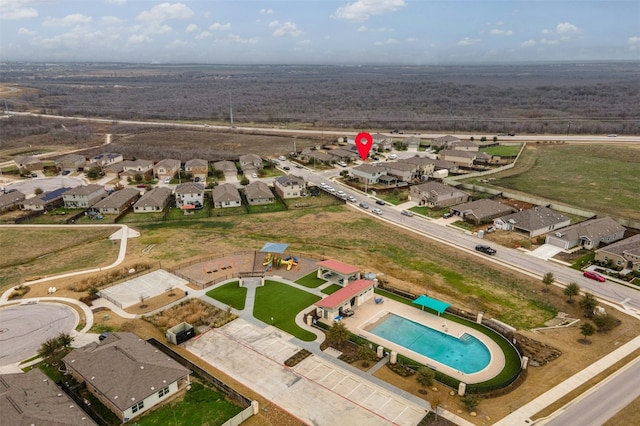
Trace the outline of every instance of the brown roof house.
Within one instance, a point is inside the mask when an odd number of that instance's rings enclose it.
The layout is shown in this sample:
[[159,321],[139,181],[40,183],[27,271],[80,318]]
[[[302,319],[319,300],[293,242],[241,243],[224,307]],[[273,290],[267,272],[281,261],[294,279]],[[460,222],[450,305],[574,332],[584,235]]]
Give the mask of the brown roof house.
[[206,182],[208,174],[208,161],[201,159],[191,159],[186,162],[184,168],[186,173],[191,173],[192,176],[195,182]]
[[213,163],[213,166],[216,171],[217,170],[222,171],[226,176],[226,174],[230,174],[237,175],[238,171],[238,170],[234,162],[225,160],[221,161],[220,161]]
[[24,193],[16,190],[8,193],[0,193],[0,211],[4,211],[13,208],[11,207],[19,206],[21,202],[25,200],[26,197]]
[[386,170],[386,174],[397,178],[402,181],[409,182],[421,176],[417,165],[402,161],[396,162],[388,162],[381,164],[378,166]]
[[73,350],[63,358],[66,369],[78,382],[85,383],[89,391],[124,422],[131,420],[157,405],[167,401],[173,396],[184,391],[190,383],[190,371],[133,333],[111,333],[100,343],[93,343]]
[[622,240],[606,246],[597,250],[595,254],[595,260],[612,266],[622,270],[626,270],[640,272],[640,234],[638,234]]
[[89,426],[97,424],[77,404],[37,367],[25,373],[0,375],[0,411],[2,418],[2,424],[7,425]]
[[270,204],[275,201],[275,197],[273,193],[268,185],[261,181],[255,181],[245,186],[244,191],[248,205],[259,205]]
[[274,184],[275,191],[279,194],[282,199],[297,198],[302,196],[305,192],[306,184],[303,178],[293,175],[284,175],[286,176],[281,176],[275,179]]
[[136,175],[143,175],[153,170],[153,162],[149,160],[139,159],[135,160],[130,160],[122,162],[123,170],[121,176],[129,177],[133,177]]
[[14,162],[19,170],[27,170],[31,171],[36,170],[42,170],[43,168],[42,162],[39,158],[32,156],[19,156],[14,158]]
[[89,160],[90,166],[96,166],[102,168],[118,163],[124,162],[123,154],[117,153],[105,152],[107,153],[101,153],[96,155]]
[[398,161],[410,164],[416,166],[421,175],[425,175],[430,176],[434,172],[435,168],[436,160],[426,157],[415,156],[410,158]]
[[142,196],[134,205],[134,213],[138,213],[159,212],[164,210],[171,200],[172,190],[167,187],[156,187],[142,195]]
[[212,194],[214,208],[238,207],[242,205],[240,193],[235,185],[228,183],[225,183],[218,185],[213,189]]
[[472,167],[477,157],[477,152],[470,151],[452,150],[443,150],[439,152],[439,158],[443,160],[449,161],[462,167]]
[[452,150],[465,151],[478,152],[479,150],[479,145],[474,142],[465,140],[466,141],[459,140],[457,141],[452,141],[452,142],[448,144],[448,148]]
[[86,165],[86,159],[84,156],[76,154],[67,154],[60,158],[55,161],[56,168],[60,171],[76,172],[83,169]]
[[255,154],[247,154],[239,157],[240,166],[242,170],[245,175],[258,172],[257,171],[263,168],[263,162],[261,157]]
[[64,205],[63,196],[64,193],[72,188],[64,187],[41,194],[35,197],[24,200],[20,205],[20,210],[41,211],[51,209]]
[[569,226],[547,234],[545,242],[562,248],[566,250],[576,247],[584,248],[589,250],[598,248],[602,243],[609,244],[620,240],[624,237],[625,228],[614,220],[608,217],[593,219]]
[[486,223],[491,221],[494,219],[514,212],[515,209],[507,205],[488,199],[481,199],[479,200],[473,201],[456,205],[450,208],[453,213],[461,217],[466,221],[474,223],[478,225],[482,223]]
[[113,214],[117,215],[122,213],[134,204],[140,197],[140,190],[135,188],[125,188],[120,190],[115,191],[103,199],[91,206],[91,211],[103,214]]
[[467,202],[469,198],[468,194],[451,186],[437,182],[431,182],[415,185],[410,188],[409,195],[410,200],[416,202],[421,206],[426,206],[432,208],[441,208],[448,207]]
[[180,170],[181,166],[180,160],[174,159],[163,159],[154,165],[153,168],[155,176],[160,179],[163,179],[167,177],[171,178]]
[[497,218],[493,221],[496,228],[503,230],[517,230],[529,234],[529,239],[569,225],[571,219],[559,213],[544,206],[537,206],[529,209],[520,211],[504,216]]
[[461,140],[460,139],[454,136],[450,135],[446,135],[441,137],[435,138],[431,141],[430,146],[437,148],[443,148],[448,147],[450,143],[454,142],[458,142]]
[[107,192],[102,185],[91,184],[89,185],[79,186],[66,191],[63,195],[63,199],[65,208],[88,208],[90,207],[107,196]]

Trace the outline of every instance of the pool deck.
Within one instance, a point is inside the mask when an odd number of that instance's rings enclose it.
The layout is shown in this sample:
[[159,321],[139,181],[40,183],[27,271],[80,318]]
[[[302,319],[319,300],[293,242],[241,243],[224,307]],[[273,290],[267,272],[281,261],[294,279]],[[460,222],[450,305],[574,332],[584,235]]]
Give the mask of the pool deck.
[[[384,303],[378,304],[372,299],[354,309],[355,315],[341,319],[352,333],[366,338],[374,342],[378,342],[386,347],[425,365],[433,367],[440,371],[465,383],[470,384],[483,382],[492,378],[499,374],[505,366],[505,357],[500,347],[491,338],[476,330],[404,304],[385,298]],[[458,337],[465,333],[473,336],[480,340],[489,350],[491,358],[487,367],[475,373],[467,374],[419,354],[399,345],[393,343],[371,333],[366,330],[367,326],[378,321],[390,313],[406,318],[447,334]]]

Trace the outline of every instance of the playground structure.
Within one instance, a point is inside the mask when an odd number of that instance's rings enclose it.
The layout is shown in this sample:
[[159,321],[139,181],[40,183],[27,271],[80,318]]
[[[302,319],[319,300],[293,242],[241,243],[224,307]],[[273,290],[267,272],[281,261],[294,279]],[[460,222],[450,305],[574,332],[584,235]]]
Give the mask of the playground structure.
[[268,253],[263,264],[265,267],[265,272],[270,271],[275,267],[282,267],[286,266],[288,271],[292,269],[292,267],[297,266],[299,261],[298,257],[292,256],[280,257],[276,256],[271,253]]

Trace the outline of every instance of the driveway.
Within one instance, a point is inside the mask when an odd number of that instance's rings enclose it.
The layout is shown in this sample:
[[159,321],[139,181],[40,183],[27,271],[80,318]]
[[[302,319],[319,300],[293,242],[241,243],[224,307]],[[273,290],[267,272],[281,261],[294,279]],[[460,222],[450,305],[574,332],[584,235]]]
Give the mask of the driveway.
[[551,244],[544,244],[530,252],[526,252],[530,255],[537,257],[541,259],[547,260],[551,258],[562,251],[564,250],[559,247],[555,246]]

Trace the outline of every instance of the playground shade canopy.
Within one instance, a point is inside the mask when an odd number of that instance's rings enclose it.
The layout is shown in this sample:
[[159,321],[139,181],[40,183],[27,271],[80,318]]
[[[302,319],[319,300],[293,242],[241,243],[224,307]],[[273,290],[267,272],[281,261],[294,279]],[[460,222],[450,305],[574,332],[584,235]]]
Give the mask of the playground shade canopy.
[[443,313],[450,305],[450,304],[439,300],[428,297],[426,295],[422,295],[411,302],[414,304],[420,305],[420,306],[429,308],[435,311],[439,314]]
[[288,248],[288,244],[284,243],[275,243],[269,242],[264,245],[260,251],[261,252],[268,253],[272,253],[283,254],[286,250]]

